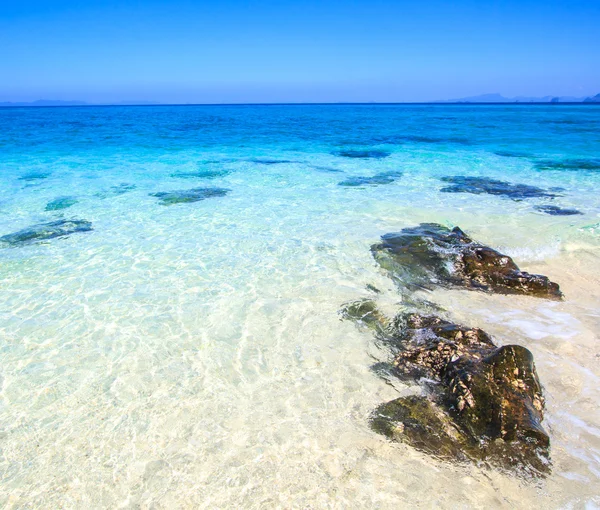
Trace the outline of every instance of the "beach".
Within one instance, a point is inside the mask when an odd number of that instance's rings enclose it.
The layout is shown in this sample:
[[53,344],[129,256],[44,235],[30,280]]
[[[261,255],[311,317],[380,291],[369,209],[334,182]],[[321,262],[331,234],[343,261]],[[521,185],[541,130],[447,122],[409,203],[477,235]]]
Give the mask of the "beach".
[[[7,508],[232,508],[283,508],[512,507],[584,508],[600,505],[600,348],[598,342],[600,315],[600,205],[597,192],[600,176],[600,110],[595,106],[290,105],[280,106],[97,107],[0,109],[0,238],[48,222],[83,221],[80,231],[41,240],[8,238],[0,248],[0,503]],[[440,305],[452,320],[488,331],[499,345],[520,344],[532,352],[546,400],[543,424],[550,437],[552,469],[547,477],[526,479],[477,463],[452,463],[389,440],[371,429],[369,418],[378,404],[420,391],[415,383],[383,380],[371,367],[390,358],[368,329],[342,319],[339,312],[348,301],[371,298],[390,316],[402,309],[405,296],[374,259],[370,248],[383,235],[426,222],[461,228],[474,239],[512,257],[522,270],[548,276],[565,293],[563,301],[445,288],[415,291],[417,296]],[[447,178],[472,177],[531,187],[499,193],[441,190],[458,186]],[[543,212],[550,205],[581,214],[559,215]]]

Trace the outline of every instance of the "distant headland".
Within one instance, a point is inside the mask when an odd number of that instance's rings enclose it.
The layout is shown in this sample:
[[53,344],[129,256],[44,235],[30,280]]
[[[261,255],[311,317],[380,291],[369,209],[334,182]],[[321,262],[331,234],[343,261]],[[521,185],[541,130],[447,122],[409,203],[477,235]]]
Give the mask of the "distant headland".
[[505,97],[498,93],[493,93],[456,99],[432,101],[435,103],[600,103],[600,93],[594,96],[586,97],[556,96],[531,97],[521,96],[510,98]]

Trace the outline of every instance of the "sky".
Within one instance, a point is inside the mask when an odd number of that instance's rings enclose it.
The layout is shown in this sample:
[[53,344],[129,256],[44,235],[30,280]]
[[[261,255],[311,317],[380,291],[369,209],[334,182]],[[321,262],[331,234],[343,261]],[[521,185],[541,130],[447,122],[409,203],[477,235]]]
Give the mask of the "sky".
[[408,102],[455,98],[497,92],[505,96],[590,96],[600,92],[600,0],[419,0],[258,0],[254,1],[234,0],[0,0],[0,101],[31,101],[39,99],[80,100],[88,102],[150,101],[166,103],[362,102]]

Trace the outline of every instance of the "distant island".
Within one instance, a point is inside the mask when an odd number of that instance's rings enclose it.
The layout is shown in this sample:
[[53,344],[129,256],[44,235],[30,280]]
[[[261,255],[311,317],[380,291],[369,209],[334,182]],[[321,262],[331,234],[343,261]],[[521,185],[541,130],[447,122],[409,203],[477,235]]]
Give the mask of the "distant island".
[[519,96],[511,98],[505,97],[498,93],[492,93],[475,96],[456,99],[432,101],[435,103],[600,103],[600,94],[589,97],[553,96],[533,97]]

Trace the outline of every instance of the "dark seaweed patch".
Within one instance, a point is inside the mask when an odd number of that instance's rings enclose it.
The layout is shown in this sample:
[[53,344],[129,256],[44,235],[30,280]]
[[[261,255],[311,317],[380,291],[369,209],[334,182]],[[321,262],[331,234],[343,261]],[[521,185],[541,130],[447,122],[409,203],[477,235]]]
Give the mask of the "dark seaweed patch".
[[454,185],[440,189],[441,192],[450,193],[460,193],[487,194],[503,196],[518,200],[527,198],[540,197],[554,198],[559,195],[550,193],[547,191],[537,187],[523,184],[514,184],[503,181],[482,177],[455,176],[444,177],[440,180]]
[[48,203],[45,208],[46,211],[53,211],[66,209],[78,203],[78,201],[75,197],[71,197],[67,196],[68,197],[59,197],[49,202]]
[[51,174],[50,172],[31,172],[24,175],[20,177],[19,176],[19,180],[30,181],[32,181],[44,179],[48,178]]
[[590,158],[592,159],[577,159],[555,160],[545,160],[535,163],[535,168],[539,170],[579,170],[600,171],[600,159]]
[[0,241],[13,246],[17,246],[37,241],[45,240],[63,236],[78,232],[86,232],[92,230],[92,223],[86,220],[60,220],[57,221],[34,225],[20,231],[0,237]]
[[382,159],[387,157],[391,155],[391,152],[380,150],[341,150],[333,153],[334,155],[342,157],[364,159]]
[[370,177],[361,176],[355,177],[351,177],[345,180],[338,183],[338,185],[342,186],[355,187],[367,185],[380,185],[389,184],[395,182],[398,178],[402,176],[401,172],[390,171],[388,172],[380,173]]
[[579,215],[583,214],[583,213],[575,209],[562,208],[558,206],[552,205],[539,205],[534,207],[535,210],[551,215],[560,216],[564,216]]
[[200,170],[198,171],[184,172],[180,172],[172,173],[170,177],[181,178],[196,178],[213,179],[226,176],[231,172],[227,170]]
[[273,165],[280,164],[293,163],[293,161],[287,160],[267,159],[257,158],[254,158],[245,160],[246,161],[258,164],[267,165]]
[[196,189],[182,190],[178,190],[167,192],[160,192],[149,194],[152,196],[159,198],[161,205],[171,205],[181,203],[190,203],[204,200],[208,198],[219,197],[225,196],[230,190],[221,188],[194,188]]
[[530,155],[526,153],[522,152],[506,150],[502,150],[498,151],[494,151],[494,155],[495,154],[502,157],[519,158],[525,158],[530,157]]

